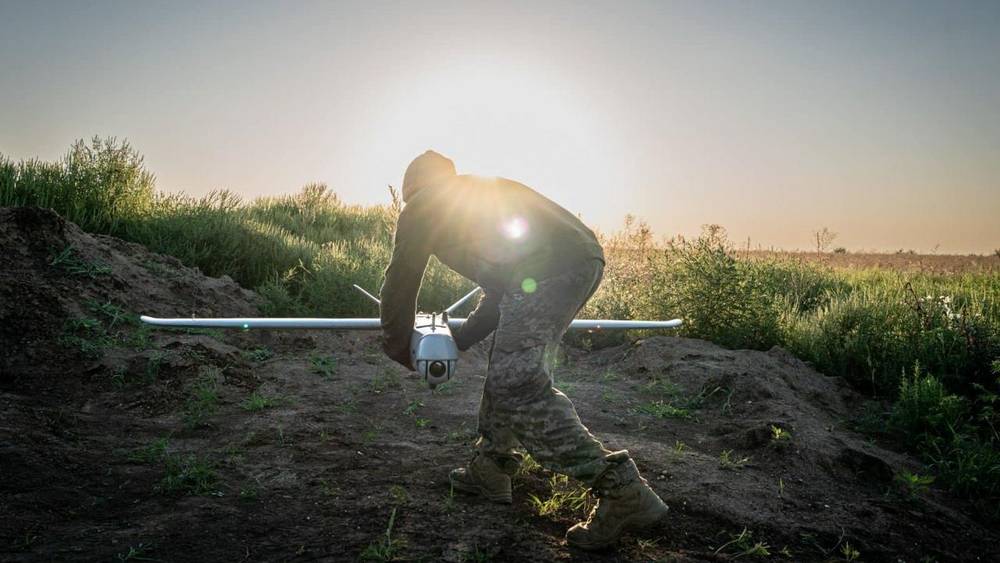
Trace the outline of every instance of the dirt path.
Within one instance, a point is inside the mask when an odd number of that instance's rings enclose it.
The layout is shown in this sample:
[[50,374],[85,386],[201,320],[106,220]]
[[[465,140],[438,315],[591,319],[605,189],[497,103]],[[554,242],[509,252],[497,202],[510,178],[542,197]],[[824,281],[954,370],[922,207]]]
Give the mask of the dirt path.
[[[419,379],[384,360],[374,334],[301,332],[148,332],[134,323],[131,314],[250,314],[255,297],[228,280],[211,279],[136,246],[86,234],[46,212],[0,209],[0,243],[6,249],[0,263],[0,343],[5,351],[0,370],[0,560],[337,561],[380,556],[384,559],[439,561],[713,561],[734,559],[908,561],[999,560],[998,534],[967,517],[964,505],[937,489],[903,491],[893,478],[902,471],[927,473],[916,461],[874,445],[847,428],[861,399],[840,380],[823,376],[784,352],[728,351],[702,341],[661,337],[590,353],[568,348],[555,373],[556,384],[574,400],[582,419],[609,447],[630,449],[645,475],[673,509],[669,520],[641,537],[626,536],[618,550],[592,554],[569,549],[561,540],[566,528],[587,513],[581,488],[531,466],[515,479],[515,504],[502,507],[450,492],[446,473],[469,458],[485,365],[483,347],[463,355],[458,379],[432,393]],[[72,246],[71,259],[58,260]]]

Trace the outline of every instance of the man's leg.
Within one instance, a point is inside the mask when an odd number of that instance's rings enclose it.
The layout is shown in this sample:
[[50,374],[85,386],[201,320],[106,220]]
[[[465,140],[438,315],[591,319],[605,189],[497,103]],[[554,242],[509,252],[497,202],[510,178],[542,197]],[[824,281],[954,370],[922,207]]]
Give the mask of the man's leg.
[[597,491],[601,498],[587,522],[575,525],[567,534],[569,544],[595,550],[614,543],[625,529],[641,527],[659,520],[668,509],[639,474],[627,452],[610,452],[583,426],[570,399],[552,387],[551,366],[559,341],[572,319],[596,288],[602,273],[600,262],[590,265],[538,283],[535,293],[515,292],[504,297],[489,366],[480,416],[479,454],[464,476],[475,483],[477,476],[499,483],[504,476],[498,463],[487,461],[500,459],[516,440],[545,468],[580,479]]

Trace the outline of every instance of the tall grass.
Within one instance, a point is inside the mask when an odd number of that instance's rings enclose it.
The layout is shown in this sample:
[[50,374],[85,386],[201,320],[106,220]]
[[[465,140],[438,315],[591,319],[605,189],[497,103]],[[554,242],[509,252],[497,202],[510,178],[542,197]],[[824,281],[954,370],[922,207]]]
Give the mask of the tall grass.
[[[657,241],[647,226],[628,217],[622,231],[601,237],[608,260],[603,283],[582,314],[608,318],[685,318],[680,335],[707,339],[731,348],[766,349],[780,344],[828,375],[842,376],[869,395],[894,400],[918,384],[902,376],[919,364],[942,386],[934,401],[958,394],[969,408],[967,419],[988,412],[983,392],[999,392],[990,366],[1000,355],[1000,273],[991,270],[949,275],[885,269],[840,269],[788,258],[743,254],[734,250],[721,226],[709,225],[698,238]],[[346,204],[322,184],[307,185],[300,193],[245,202],[232,192],[218,191],[201,198],[155,192],[153,175],[144,168],[142,157],[125,142],[95,138],[89,144],[78,140],[60,162],[13,161],[0,155],[0,204],[49,206],[87,230],[116,235],[172,255],[212,276],[228,275],[265,297],[264,313],[342,316],[375,316],[376,307],[350,288],[353,283],[377,291],[390,256],[393,230],[401,205],[394,191],[389,204],[364,207]],[[923,440],[921,450],[948,463],[974,464],[998,443],[995,437],[967,438],[976,432],[962,429],[959,438]],[[422,310],[439,310],[471,288],[472,284],[432,259],[419,299]],[[596,336],[576,336],[597,344]],[[621,334],[599,337],[619,341]]]

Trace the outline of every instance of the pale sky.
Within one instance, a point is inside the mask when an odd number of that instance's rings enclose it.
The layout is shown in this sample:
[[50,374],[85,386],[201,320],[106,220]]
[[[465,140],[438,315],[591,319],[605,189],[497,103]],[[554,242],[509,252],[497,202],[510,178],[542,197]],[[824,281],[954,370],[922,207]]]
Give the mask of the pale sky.
[[247,196],[296,192],[307,182],[325,182],[346,201],[365,204],[388,201],[387,183],[397,186],[410,159],[430,147],[454,159],[460,173],[504,176],[527,183],[605,231],[617,229],[628,212],[646,220],[660,235],[696,234],[705,223],[722,223],[734,240],[785,248],[808,248],[811,231],[826,226],[840,235],[834,244],[852,249],[989,252],[1000,246],[1000,2],[813,2],[205,2],[0,2],[0,154],[58,159],[75,139],[96,135],[125,137],[144,154],[161,190],[200,194],[223,187]]

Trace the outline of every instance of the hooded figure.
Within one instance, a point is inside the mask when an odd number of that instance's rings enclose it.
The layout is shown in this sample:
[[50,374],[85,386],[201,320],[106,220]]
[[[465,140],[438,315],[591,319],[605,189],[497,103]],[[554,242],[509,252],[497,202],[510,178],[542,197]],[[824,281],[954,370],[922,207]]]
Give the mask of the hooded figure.
[[409,346],[420,284],[430,255],[481,286],[484,294],[477,308],[453,337],[462,351],[494,333],[479,415],[479,435],[475,455],[468,465],[451,471],[452,487],[501,503],[512,503],[511,478],[522,458],[517,448],[522,447],[545,468],[582,480],[600,499],[587,521],[574,526],[566,533],[569,544],[586,549],[599,549],[614,543],[624,531],[651,524],[663,518],[668,508],[640,475],[627,451],[611,452],[584,427],[568,397],[552,387],[551,360],[569,324],[597,288],[602,276],[605,256],[594,234],[575,216],[527,186],[507,179],[457,175],[452,161],[432,150],[417,157],[405,171],[402,194],[405,205],[398,219],[392,257],[381,292],[381,314],[384,350],[388,356],[411,370]]
[[405,172],[402,187],[402,196],[404,203],[408,203],[417,192],[423,187],[438,183],[456,175],[455,165],[451,160],[432,150],[428,150],[410,163]]

